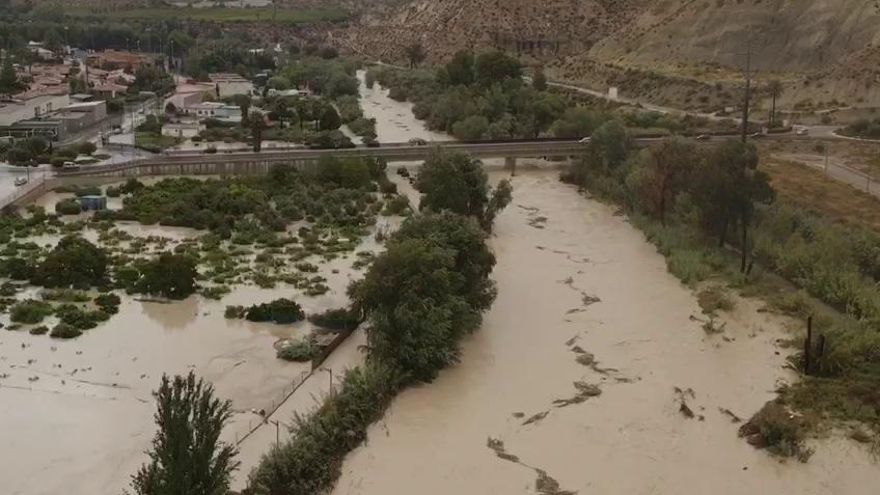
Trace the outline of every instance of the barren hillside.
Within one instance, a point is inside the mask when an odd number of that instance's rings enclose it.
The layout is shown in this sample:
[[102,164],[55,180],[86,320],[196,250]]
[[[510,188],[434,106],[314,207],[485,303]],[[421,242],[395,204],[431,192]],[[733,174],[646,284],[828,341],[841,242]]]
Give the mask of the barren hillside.
[[[498,48],[520,54],[526,62],[549,64],[552,75],[569,80],[598,83],[614,81],[639,86],[621,79],[642,77],[697,81],[713,88],[737,80],[749,45],[753,51],[752,62],[760,78],[780,77],[788,85],[783,101],[793,106],[833,106],[837,102],[880,105],[880,48],[880,2],[859,0],[541,0],[413,0],[395,8],[376,8],[376,0],[363,0],[364,13],[359,24],[333,36],[342,46],[390,61],[402,61],[403,48],[417,41],[427,48],[431,60],[442,60],[461,48]],[[593,69],[598,62],[605,74],[600,81]],[[696,98],[692,84],[688,83],[692,99]]]

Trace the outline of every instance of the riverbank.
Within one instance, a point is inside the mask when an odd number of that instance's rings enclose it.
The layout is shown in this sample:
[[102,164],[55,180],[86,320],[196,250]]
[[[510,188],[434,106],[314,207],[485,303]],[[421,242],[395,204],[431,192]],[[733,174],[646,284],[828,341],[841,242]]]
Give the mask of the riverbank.
[[[481,329],[466,341],[461,364],[448,370],[430,385],[402,392],[383,419],[369,430],[369,442],[349,456],[334,494],[435,493],[533,493],[539,474],[531,466],[559,482],[559,489],[579,492],[672,493],[707,492],[717,493],[782,492],[813,493],[865,493],[880,477],[865,448],[845,440],[825,440],[807,465],[792,461],[783,463],[737,438],[738,425],[727,411],[744,420],[775,396],[776,387],[795,379],[784,367],[787,351],[776,343],[791,336],[786,318],[759,311],[761,302],[737,299],[734,311],[719,315],[727,324],[723,333],[708,335],[692,317],[702,317],[694,294],[667,272],[664,258],[613,208],[583,199],[574,188],[557,182],[557,172],[521,172],[514,180],[514,203],[498,218],[493,246],[499,261],[494,274],[500,292]],[[577,382],[598,386],[602,394],[562,408],[553,403],[579,396]],[[522,464],[510,462],[486,446],[489,439],[502,441],[506,456],[515,455]],[[694,417],[681,413],[684,402]]]

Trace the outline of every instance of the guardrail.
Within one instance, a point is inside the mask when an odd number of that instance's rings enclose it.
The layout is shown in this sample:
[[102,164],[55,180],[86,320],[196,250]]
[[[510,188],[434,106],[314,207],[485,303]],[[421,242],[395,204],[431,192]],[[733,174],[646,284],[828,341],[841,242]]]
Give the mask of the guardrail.
[[2,198],[0,198],[0,210],[6,209],[8,207],[23,198],[35,192],[45,192],[45,188],[47,179],[44,172],[38,176],[32,178],[25,184],[21,186],[18,186],[16,190]]

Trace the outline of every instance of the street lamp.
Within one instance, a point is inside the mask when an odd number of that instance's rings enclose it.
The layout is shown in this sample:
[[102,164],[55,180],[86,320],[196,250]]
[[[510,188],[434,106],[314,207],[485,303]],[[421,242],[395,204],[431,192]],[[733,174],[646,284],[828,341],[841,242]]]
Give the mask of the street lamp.
[[332,369],[323,367],[322,366],[319,370],[328,372],[329,380],[329,385],[330,395],[332,396],[334,392],[333,387],[333,374]]

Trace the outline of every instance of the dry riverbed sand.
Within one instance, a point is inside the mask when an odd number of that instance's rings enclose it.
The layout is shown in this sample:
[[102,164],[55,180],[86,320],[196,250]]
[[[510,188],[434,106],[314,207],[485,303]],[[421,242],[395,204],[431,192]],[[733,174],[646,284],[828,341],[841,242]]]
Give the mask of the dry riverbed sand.
[[[405,391],[395,401],[383,420],[370,429],[368,442],[348,457],[334,495],[376,495],[394,493],[446,494],[611,493],[642,494],[873,493],[880,482],[880,471],[863,447],[838,437],[817,442],[815,455],[805,465],[795,461],[782,462],[738,439],[734,416],[746,419],[774,396],[775,387],[796,377],[784,368],[786,350],[776,344],[788,336],[783,318],[759,311],[761,302],[738,299],[736,309],[721,316],[727,324],[723,333],[708,335],[691,316],[701,316],[694,294],[666,271],[664,259],[623,216],[558,182],[556,172],[527,172],[514,179],[514,201],[498,219],[493,246],[499,259],[494,274],[500,292],[480,331],[465,341],[461,364],[443,372],[435,382]],[[683,401],[694,417],[683,414]]]

